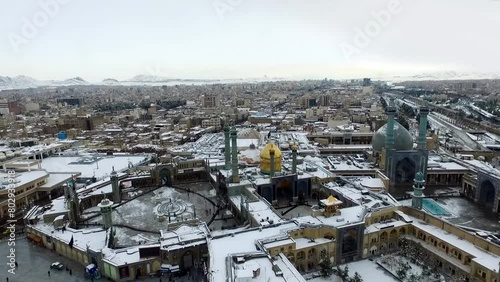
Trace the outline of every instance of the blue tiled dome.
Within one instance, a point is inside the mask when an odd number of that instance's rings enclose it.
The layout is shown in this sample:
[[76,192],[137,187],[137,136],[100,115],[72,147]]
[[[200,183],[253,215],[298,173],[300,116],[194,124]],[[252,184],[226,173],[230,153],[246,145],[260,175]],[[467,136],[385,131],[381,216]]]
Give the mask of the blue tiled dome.
[[[411,135],[408,130],[407,130],[400,124],[396,121],[394,121],[394,131],[393,129],[394,137],[394,149],[400,151],[405,150],[409,150],[413,149],[413,139]],[[380,152],[385,146],[386,139],[387,133],[387,124],[383,125],[374,135],[372,139],[372,146],[374,151]]]

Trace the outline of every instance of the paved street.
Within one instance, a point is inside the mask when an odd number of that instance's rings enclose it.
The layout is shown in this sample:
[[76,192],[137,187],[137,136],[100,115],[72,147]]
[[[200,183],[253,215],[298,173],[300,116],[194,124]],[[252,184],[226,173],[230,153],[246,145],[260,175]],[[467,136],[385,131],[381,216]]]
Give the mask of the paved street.
[[[4,241],[0,242],[0,261],[2,262],[0,266],[0,282],[6,281],[7,276],[10,282],[39,282],[43,281],[64,282],[91,281],[83,276],[83,270],[84,267],[80,264],[65,258],[49,250],[33,245],[23,237],[16,240],[16,256],[19,267],[14,275],[7,272],[9,268],[6,263],[7,259],[6,257],[9,253],[10,246]],[[51,262],[59,261],[65,265],[72,269],[72,277],[64,269],[63,271],[51,270],[51,276],[48,277],[48,272]],[[186,276],[182,278],[176,278],[172,280],[177,282],[194,281],[202,281],[201,278],[190,278]],[[157,277],[153,278],[145,278],[139,279],[136,281],[160,281],[160,278]],[[161,281],[166,282],[169,278],[162,278]],[[99,281],[109,281],[104,278]]]
[[[72,262],[48,250],[31,244],[23,237],[17,239],[15,248],[16,252],[16,257],[18,264],[18,268],[14,275],[7,272],[9,268],[5,262],[0,265],[0,281],[6,281],[6,277],[8,277],[10,282],[44,281],[65,282],[82,281],[86,280],[83,275],[83,266],[74,262]],[[49,278],[47,273],[50,268],[50,264],[56,261],[59,261],[65,265],[72,269],[72,276],[69,275],[69,272],[64,271],[51,270],[51,277]],[[0,261],[4,262],[8,260],[6,257],[9,253],[10,246],[8,246],[7,242],[0,242]]]

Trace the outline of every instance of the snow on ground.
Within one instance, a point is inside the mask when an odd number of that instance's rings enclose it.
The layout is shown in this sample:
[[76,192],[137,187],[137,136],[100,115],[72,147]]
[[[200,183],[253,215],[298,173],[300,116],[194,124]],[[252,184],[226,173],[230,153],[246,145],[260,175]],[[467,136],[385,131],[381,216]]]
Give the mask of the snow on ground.
[[[381,267],[374,261],[366,260],[363,260],[349,263],[349,273],[350,277],[353,277],[355,272],[358,272],[363,280],[363,281],[368,282],[398,282],[399,280],[394,277]],[[325,277],[327,278],[320,277],[314,278],[307,281],[314,282],[333,282],[340,281],[340,278],[332,275],[331,277]],[[346,265],[342,265],[341,268],[343,269]]]
[[437,202],[455,216],[446,218],[444,219],[454,224],[455,224],[472,228],[495,232],[500,229],[500,224],[498,221],[497,215],[489,211],[478,206],[465,198],[438,198]]
[[379,258],[378,260],[381,264],[383,268],[392,273],[393,275],[397,276],[397,272],[401,264],[407,263],[411,267],[407,272],[406,270],[407,279],[404,279],[406,282],[412,274],[418,277],[418,281],[422,281],[428,278],[428,276],[423,277],[422,275],[423,271],[422,267],[411,262],[403,256],[395,255],[389,255]]
[[[443,219],[453,224],[488,231],[495,232],[500,229],[500,223],[498,222],[497,215],[478,206],[465,198],[457,197],[452,197],[448,198],[445,197],[441,198],[437,198],[435,201],[452,214],[452,216],[446,217],[440,217]],[[411,206],[411,199],[403,200],[398,202],[405,206]]]

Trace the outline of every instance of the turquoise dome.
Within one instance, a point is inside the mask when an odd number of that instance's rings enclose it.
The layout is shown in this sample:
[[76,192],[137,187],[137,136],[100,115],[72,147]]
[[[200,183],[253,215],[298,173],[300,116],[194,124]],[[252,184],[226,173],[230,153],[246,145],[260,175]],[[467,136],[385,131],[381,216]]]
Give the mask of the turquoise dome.
[[[409,131],[396,121],[394,121],[394,130],[393,128],[394,136],[394,149],[400,151],[413,149],[413,139]],[[372,139],[372,146],[374,151],[380,152],[385,146],[386,139],[387,133],[387,124],[383,125],[374,135]]]

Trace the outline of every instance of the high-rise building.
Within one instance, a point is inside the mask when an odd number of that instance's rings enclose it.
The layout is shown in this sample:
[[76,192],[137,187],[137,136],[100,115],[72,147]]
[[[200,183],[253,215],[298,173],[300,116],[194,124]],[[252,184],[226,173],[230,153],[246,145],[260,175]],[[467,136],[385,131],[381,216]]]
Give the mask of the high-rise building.
[[309,107],[313,107],[317,106],[316,98],[307,98],[306,101],[306,106]]
[[57,99],[57,103],[60,104],[62,104],[64,106],[66,105],[71,106],[75,106],[79,107],[83,105],[84,103],[84,99],[82,98],[59,98],[61,99]]
[[370,86],[371,84],[371,78],[363,78],[363,86]]
[[319,97],[319,104],[320,106],[324,106],[326,107],[330,105],[330,96],[326,95],[323,95]]
[[215,108],[220,106],[220,95],[218,94],[206,94],[202,96],[202,107],[205,108]]
[[0,114],[5,115],[13,114],[15,115],[19,115],[21,112],[19,105],[18,106],[17,102],[11,101],[0,101]]

